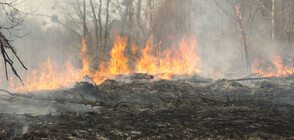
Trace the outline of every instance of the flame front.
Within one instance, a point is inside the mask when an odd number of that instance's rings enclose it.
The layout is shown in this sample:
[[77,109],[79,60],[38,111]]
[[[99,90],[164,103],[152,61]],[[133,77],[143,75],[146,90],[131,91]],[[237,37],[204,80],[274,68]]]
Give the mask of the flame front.
[[137,59],[137,65],[136,70],[140,73],[146,73],[153,74],[153,75],[157,73],[157,69],[156,71],[157,65],[156,63],[157,59],[155,55],[154,57],[155,47],[152,43],[150,38],[147,42],[145,48],[141,50],[141,55],[140,59]]
[[257,59],[252,65],[252,72],[255,73],[262,75],[264,77],[286,77],[294,74],[294,67],[289,66],[285,65],[284,64],[282,58],[279,56],[271,56],[269,57],[268,58],[269,62],[267,62],[263,59]]
[[18,83],[16,84],[10,84],[10,90],[17,92],[37,91],[42,90],[50,90],[57,89],[65,87],[69,87],[76,81],[80,78],[78,74],[78,71],[74,69],[73,65],[71,63],[67,62],[65,66],[62,67],[57,65],[56,63],[52,61],[50,57],[46,60],[48,61],[44,63],[39,65],[39,69],[33,70],[28,72],[28,73],[24,79],[25,86],[24,86],[18,82],[16,82],[12,79],[11,78],[11,83]]
[[127,44],[127,39],[123,37],[117,36],[110,53],[111,58],[109,62],[105,61],[101,62],[97,68],[92,69],[86,54],[87,51],[86,38],[83,39],[82,44],[83,46],[79,55],[83,65],[81,69],[75,69],[71,61],[67,61],[66,65],[60,66],[49,58],[48,58],[47,62],[40,64],[38,69],[29,71],[27,75],[24,79],[25,86],[23,86],[18,82],[11,78],[10,90],[17,92],[22,92],[46,90],[50,90],[69,87],[73,86],[76,82],[84,80],[85,75],[89,76],[95,84],[99,84],[105,80],[111,78],[116,75],[125,74],[129,74],[133,72],[146,73],[157,75],[158,78],[165,79],[171,79],[173,75],[186,74],[190,75],[201,72],[202,64],[198,52],[197,42],[195,36],[191,35],[188,39],[188,37],[183,38],[179,44],[175,45],[169,49],[167,49],[160,53],[159,52],[160,42],[158,45],[154,45],[151,37],[147,42],[143,50],[139,50],[137,46],[131,43],[132,50],[134,53],[138,51],[140,57],[133,63],[135,70],[131,70],[128,64],[129,60],[125,55],[125,51]]
[[[89,77],[93,83],[98,84],[102,83],[104,80],[113,78],[117,75],[128,74],[135,72],[152,74],[159,79],[172,79],[172,75],[190,75],[202,73],[202,60],[201,60],[195,36],[191,35],[190,37],[184,37],[179,43],[174,45],[168,49],[161,51],[161,43],[155,45],[150,37],[144,48],[140,50],[139,47],[134,44],[130,44],[135,61],[130,61],[126,55],[127,39],[123,37],[117,36],[109,55],[110,55],[110,61],[101,61],[99,66],[93,68],[86,54],[87,50],[86,37],[82,42],[82,48],[79,56],[82,61],[82,68],[78,69],[74,67],[70,60],[67,61],[65,65],[59,65],[49,57],[45,63],[40,64],[38,69],[29,71],[26,76],[22,76],[25,86],[24,86],[16,79],[10,78],[10,90],[16,92],[24,92],[46,90],[51,90],[72,87],[76,82],[83,81],[85,76]],[[279,77],[285,77],[294,74],[294,67],[286,66],[280,56],[273,56],[268,58],[266,62],[264,59],[258,59],[252,63],[252,72],[257,73],[265,77],[270,77],[274,76]]]
[[82,69],[75,69],[70,60],[67,61],[65,65],[60,66],[56,62],[52,61],[50,57],[48,57],[47,61],[44,63],[39,64],[39,68],[34,70],[28,71],[27,75],[26,76],[22,76],[24,80],[25,85],[23,85],[15,79],[11,78],[10,83],[10,90],[16,92],[27,92],[32,91],[51,90],[70,87],[74,85],[76,81],[81,81],[85,75],[90,75],[91,73],[89,67],[89,63],[87,58],[85,54],[86,52],[87,47],[86,43],[86,39],[83,39],[82,44],[83,44],[83,48],[81,49],[80,58],[82,59],[83,67]]
[[156,47],[153,43],[152,45],[151,39],[147,40],[146,46],[141,52],[141,57],[137,61],[137,72],[143,73],[147,73],[160,76],[159,77],[159,78],[164,79],[172,79],[172,75],[179,75],[186,74],[190,75],[194,74],[199,73],[201,72],[202,64],[199,55],[197,54],[198,50],[197,44],[196,40],[194,36],[189,37],[191,38],[186,38],[182,39],[180,43],[170,49],[163,51],[161,56],[156,56]]

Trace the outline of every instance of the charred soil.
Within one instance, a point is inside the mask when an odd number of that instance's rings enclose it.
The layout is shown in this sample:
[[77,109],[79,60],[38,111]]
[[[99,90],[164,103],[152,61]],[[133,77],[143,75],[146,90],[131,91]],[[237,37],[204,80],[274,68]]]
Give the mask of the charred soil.
[[78,83],[74,88],[65,90],[37,92],[25,94],[9,93],[0,94],[1,105],[0,114],[0,139],[117,139],[174,139],[213,138],[222,139],[226,138],[237,139],[294,139],[294,99],[294,88],[291,78],[285,79],[276,78],[260,81],[256,81],[248,83],[244,82],[235,82],[231,80],[222,80],[214,81],[207,79],[198,79],[194,77],[190,79],[169,81],[165,80],[150,82],[137,82],[125,83],[112,80],[107,80],[100,85],[96,86],[88,83]]

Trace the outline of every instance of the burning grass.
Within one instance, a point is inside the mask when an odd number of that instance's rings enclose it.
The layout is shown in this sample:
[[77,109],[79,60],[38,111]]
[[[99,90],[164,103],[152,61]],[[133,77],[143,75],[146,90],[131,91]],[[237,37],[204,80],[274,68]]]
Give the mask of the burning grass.
[[[156,54],[157,48],[152,42],[152,37],[147,42],[145,48],[141,50],[133,49],[135,51],[139,51],[142,57],[136,58],[135,66],[135,70],[131,70],[128,65],[128,61],[129,61],[125,55],[125,51],[127,44],[126,38],[117,36],[111,51],[110,52],[110,61],[106,62],[100,62],[100,65],[96,68],[91,68],[90,63],[86,55],[87,46],[85,38],[82,42],[83,46],[79,55],[82,60],[83,65],[81,69],[77,69],[68,61],[65,66],[59,66],[49,57],[47,63],[40,64],[39,69],[29,71],[27,75],[24,79],[25,86],[23,86],[18,82],[11,78],[10,90],[17,92],[23,92],[45,90],[50,90],[68,87],[71,87],[76,82],[84,80],[84,76],[88,76],[94,84],[99,84],[106,80],[115,77],[116,75],[129,74],[136,72],[157,75],[156,79],[172,79],[172,75],[184,75],[184,74],[192,76],[194,74],[201,73],[202,64],[198,52],[197,42],[195,36],[192,36],[183,38],[179,44],[174,46],[169,49],[162,51],[159,58]],[[133,45],[134,49],[135,45]]]
[[[213,72],[207,73],[205,69],[203,69],[200,51],[198,47],[197,41],[195,36],[191,35],[183,38],[176,44],[172,45],[169,49],[161,50],[161,44],[155,45],[150,37],[143,49],[133,44],[131,46],[132,53],[134,61],[130,60],[126,55],[127,40],[123,37],[117,36],[109,55],[110,55],[110,61],[101,61],[99,66],[95,67],[91,66],[91,62],[86,54],[87,50],[86,37],[82,42],[82,48],[79,56],[82,61],[82,68],[79,69],[74,67],[69,59],[65,65],[59,65],[49,57],[47,61],[40,64],[38,69],[30,70],[26,75],[22,75],[22,79],[24,80],[25,86],[24,86],[16,79],[10,78],[9,90],[16,92],[25,92],[45,90],[51,90],[72,87],[77,82],[84,81],[87,76],[88,81],[98,85],[107,79],[114,79],[119,75],[128,75],[134,73],[147,73],[155,76],[155,80],[162,79],[167,79],[169,80],[174,79],[175,75],[185,75],[186,77],[190,77],[195,74],[199,74],[206,77],[217,78],[221,76]],[[274,56],[267,59],[256,59],[252,64],[252,72],[265,77],[286,77],[292,75],[294,71],[294,67],[285,65],[280,56]],[[222,67],[220,71],[222,74],[226,73],[230,75],[235,75],[232,77],[239,77],[242,75],[240,70],[228,72],[225,72]]]

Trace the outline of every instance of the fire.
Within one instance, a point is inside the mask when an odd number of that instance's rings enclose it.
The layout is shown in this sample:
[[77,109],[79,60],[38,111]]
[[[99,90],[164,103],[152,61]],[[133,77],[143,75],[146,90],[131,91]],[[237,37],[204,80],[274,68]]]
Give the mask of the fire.
[[264,77],[274,77],[272,76],[279,77],[286,77],[290,75],[294,74],[294,67],[284,65],[283,62],[282,58],[279,56],[270,56],[272,57],[268,57],[269,62],[264,61],[266,60],[261,59],[257,59],[252,65],[252,71],[253,73],[257,73],[263,76]]
[[100,64],[97,71],[95,71],[92,75],[92,76],[94,83],[99,84],[103,82],[105,80],[109,78],[112,78],[112,76],[122,74],[127,74],[131,72],[129,69],[127,64],[128,60],[124,55],[125,47],[126,49],[127,43],[126,38],[125,38],[118,36],[117,36],[112,49],[110,53],[111,57],[110,62],[100,62]]
[[[197,55],[198,49],[197,42],[194,36],[189,37],[191,38],[186,38],[182,39],[178,46],[170,50],[163,51],[162,55],[166,57],[163,57],[160,61],[160,73],[164,73],[168,75],[163,76],[166,77],[169,75],[174,75],[174,74],[179,75],[187,74],[190,75],[194,74],[199,73],[201,72],[202,64],[200,58],[198,53]],[[171,77],[169,76],[169,80]],[[175,48],[180,48],[178,49]]]
[[86,43],[86,39],[85,37],[82,41],[83,48],[82,49],[80,53],[80,57],[82,60],[83,67],[81,71],[82,76],[83,75],[86,75],[91,76],[90,67],[88,59],[86,55],[87,46]]
[[85,53],[87,48],[86,41],[86,39],[83,39],[82,44],[83,44],[83,48],[81,49],[80,58],[82,59],[83,67],[82,69],[75,69],[70,60],[67,61],[65,65],[61,66],[56,63],[57,62],[52,61],[50,57],[48,57],[47,61],[44,63],[39,64],[39,68],[34,70],[30,70],[27,74],[26,76],[21,76],[24,80],[25,85],[24,86],[19,82],[11,77],[10,84],[10,90],[17,92],[39,91],[44,90],[51,90],[69,87],[73,86],[77,81],[81,81],[85,75],[89,75],[91,74],[89,66],[89,63]]
[[146,73],[153,74],[153,75],[157,73],[156,68],[157,68],[156,63],[157,60],[156,56],[153,55],[155,51],[156,48],[155,47],[152,43],[150,38],[147,42],[145,47],[142,51],[141,49],[141,58],[137,60],[137,69],[136,67],[137,72],[142,73]]
[[[112,49],[109,53],[110,57],[109,61],[101,61],[99,66],[95,67],[91,67],[90,62],[86,53],[87,49],[86,38],[83,39],[81,51],[79,56],[82,61],[82,68],[79,69],[74,67],[70,60],[67,61],[65,65],[59,65],[48,57],[46,62],[39,64],[39,68],[28,72],[26,76],[22,75],[22,79],[24,80],[25,86],[24,86],[16,79],[10,78],[10,90],[14,92],[24,92],[46,90],[51,90],[63,88],[67,88],[73,86],[76,82],[83,81],[85,76],[90,77],[92,83],[99,84],[108,79],[115,78],[116,75],[129,74],[134,72],[141,73],[146,73],[154,75],[159,79],[172,79],[174,75],[190,75],[202,73],[202,60],[201,60],[195,36],[191,35],[190,37],[185,37],[177,44],[175,44],[169,48],[161,51],[161,43],[154,43],[151,37],[142,49],[134,44],[130,44],[135,60],[134,62],[128,59],[125,54],[126,53],[127,39],[123,37],[117,36],[114,42]],[[261,59],[257,59],[252,65],[252,72],[257,73],[265,77],[269,77],[273,76],[280,77],[285,77],[294,74],[294,67],[286,66],[280,56],[268,57],[268,61]],[[234,73],[239,73],[240,71],[232,72]],[[129,66],[131,62],[133,66]],[[224,73],[222,69],[220,73]]]
[[125,55],[125,51],[127,44],[127,39],[123,37],[117,36],[110,53],[110,62],[105,61],[101,62],[99,66],[95,68],[92,68],[86,53],[87,49],[86,38],[83,39],[82,44],[83,46],[79,55],[83,65],[82,69],[76,69],[69,60],[66,64],[60,66],[49,57],[47,62],[40,64],[38,69],[29,71],[26,77],[22,76],[24,80],[25,86],[22,86],[19,82],[15,82],[14,79],[11,79],[10,90],[17,92],[22,92],[46,90],[50,90],[69,87],[73,86],[76,82],[84,80],[85,75],[89,76],[95,84],[100,84],[105,80],[121,74],[129,74],[133,72],[147,73],[155,75],[159,78],[164,79],[172,79],[172,75],[190,75],[198,73],[201,73],[202,64],[198,52],[197,42],[195,36],[191,35],[190,37],[186,37],[181,40],[179,44],[177,44],[170,48],[160,52],[160,47],[161,43],[154,45],[151,37],[147,42],[144,49],[140,50],[136,45],[132,44],[131,45],[133,53],[139,53],[140,57],[133,63],[135,70],[130,70],[129,61]]
[[72,65],[68,62],[65,66],[60,66],[53,62],[49,56],[48,61],[44,63],[39,65],[39,69],[29,71],[25,78],[24,79],[25,86],[22,86],[18,81],[17,85],[16,85],[12,83],[17,83],[12,79],[9,81],[13,84],[10,84],[10,86],[12,91],[20,91],[24,92],[29,91],[50,90],[66,87],[68,87],[72,86],[72,82],[73,83],[79,79],[79,76],[77,75],[78,71],[76,71]]
[[110,72],[112,75],[121,74],[126,74],[130,73],[130,71],[127,64],[128,60],[127,59],[124,55],[125,47],[127,46],[127,42],[126,38],[118,37],[117,37],[113,47],[110,53],[111,57],[111,59],[109,67]]
[[[194,36],[191,35],[191,37],[182,39],[180,43],[178,45],[166,50],[161,53],[161,56],[157,57],[155,52],[156,52],[156,48],[154,44],[153,45],[150,38],[147,42],[146,46],[141,52],[142,56],[137,61],[137,72],[153,74],[154,75],[158,74],[157,75],[162,79],[172,79],[172,75],[181,75],[186,74],[190,75],[198,73],[201,73],[202,64],[200,58],[198,53],[197,55],[198,49],[197,42]],[[157,63],[159,60],[159,64]]]
[[240,21],[241,19],[242,21],[242,14],[240,13],[240,9],[238,5],[235,5],[236,13]]

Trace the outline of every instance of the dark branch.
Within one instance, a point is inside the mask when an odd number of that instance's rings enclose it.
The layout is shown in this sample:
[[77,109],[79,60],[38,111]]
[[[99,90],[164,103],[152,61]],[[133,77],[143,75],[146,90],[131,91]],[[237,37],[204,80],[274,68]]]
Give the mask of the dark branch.
[[11,50],[11,52],[12,52],[15,57],[16,55],[17,60],[19,61],[23,68],[27,70],[27,69],[24,65],[23,63],[18,56],[15,50],[11,45],[8,39],[0,32],[0,48],[4,63],[5,67],[6,78],[8,81],[8,78],[7,65],[8,63],[11,68],[14,74],[19,78],[23,85],[23,82],[21,78],[17,72],[13,65],[13,62],[10,57],[7,53],[7,50]]

